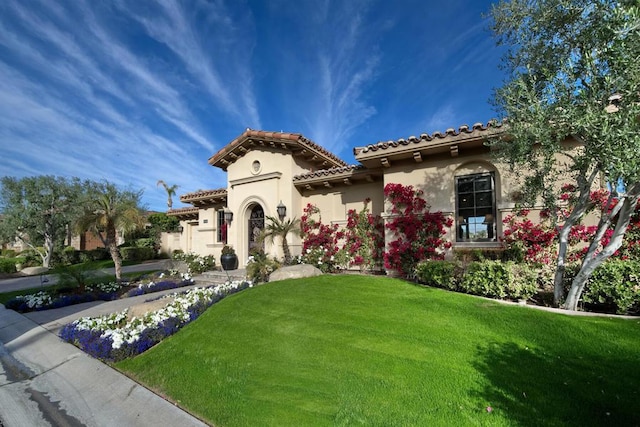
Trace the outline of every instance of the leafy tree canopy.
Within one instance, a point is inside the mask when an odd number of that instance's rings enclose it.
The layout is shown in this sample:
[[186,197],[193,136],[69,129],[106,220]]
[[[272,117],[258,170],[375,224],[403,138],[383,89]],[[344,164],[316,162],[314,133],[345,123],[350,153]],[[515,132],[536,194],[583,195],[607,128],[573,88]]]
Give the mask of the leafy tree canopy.
[[107,182],[91,183],[86,194],[83,212],[76,223],[76,232],[90,231],[98,236],[110,253],[115,265],[116,280],[121,281],[121,273],[122,259],[118,249],[118,238],[126,236],[144,226],[145,221],[140,201],[143,192],[124,189],[120,189],[114,184]]
[[[553,179],[554,155],[562,150],[561,142],[572,136],[585,145],[583,150],[574,154],[572,166],[577,174],[588,178],[595,168],[610,182],[622,181],[628,190],[640,181],[640,159],[637,155],[640,147],[640,34],[640,10],[637,1],[585,0],[516,0],[508,2],[502,1],[492,9],[498,43],[509,47],[502,64],[509,76],[507,83],[496,91],[494,101],[499,113],[507,119],[512,139],[501,147],[506,159],[514,163],[528,162],[535,174],[529,178],[527,189],[542,192],[549,192],[554,187],[544,184],[549,179]],[[558,199],[552,194],[549,203]]]
[[86,184],[76,178],[68,179],[63,177],[45,176],[35,176],[22,178],[4,177],[0,180],[2,187],[0,191],[0,208],[3,220],[0,224],[0,232],[6,242],[18,238],[32,248],[43,247],[45,252],[38,252],[42,258],[43,266],[49,266],[54,248],[63,244],[66,235],[80,213],[79,206],[79,200]]
[[152,213],[147,217],[147,221],[151,224],[152,228],[157,230],[160,232],[172,232],[176,230],[180,223],[177,217],[169,216],[165,213]]
[[[557,207],[559,187],[553,184],[560,178],[573,177],[576,183],[576,203],[562,223],[556,280],[556,302],[562,295],[561,286],[568,231],[593,205],[588,195],[600,178],[615,184],[622,183],[625,190],[611,199],[613,209],[603,213],[599,228],[570,292],[566,307],[575,309],[578,298],[590,273],[618,248],[640,193],[640,95],[640,3],[636,0],[503,0],[492,8],[493,27],[498,43],[508,48],[502,64],[508,76],[506,83],[495,92],[494,103],[500,115],[507,120],[509,137],[494,143],[499,155],[522,173],[525,201],[533,205],[541,195],[546,207]],[[599,238],[609,227],[615,227],[614,236],[607,247],[597,250]],[[564,143],[570,136],[580,143],[579,148],[567,152]]]

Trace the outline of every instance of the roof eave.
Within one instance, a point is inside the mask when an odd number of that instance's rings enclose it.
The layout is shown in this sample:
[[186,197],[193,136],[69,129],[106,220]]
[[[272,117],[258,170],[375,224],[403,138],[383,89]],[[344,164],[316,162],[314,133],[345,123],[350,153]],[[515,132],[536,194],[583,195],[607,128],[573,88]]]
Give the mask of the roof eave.
[[307,161],[321,168],[347,166],[347,164],[336,156],[300,134],[294,133],[273,132],[259,131],[247,129],[244,133],[232,141],[226,146],[208,159],[208,163],[213,166],[218,167],[226,171],[228,166],[244,155],[253,148],[260,148],[292,151],[299,155],[303,156]]

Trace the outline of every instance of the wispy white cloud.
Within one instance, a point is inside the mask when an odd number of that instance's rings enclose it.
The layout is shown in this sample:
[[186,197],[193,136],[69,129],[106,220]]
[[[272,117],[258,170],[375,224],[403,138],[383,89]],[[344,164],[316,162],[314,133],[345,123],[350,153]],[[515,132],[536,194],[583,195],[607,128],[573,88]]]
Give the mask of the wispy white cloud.
[[[206,159],[214,150],[215,144],[200,129],[196,116],[186,106],[179,91],[163,76],[152,71],[151,67],[118,41],[118,35],[99,21],[87,4],[75,3],[80,9],[61,14],[56,3],[44,2],[39,10],[14,2],[4,4],[2,13],[14,19],[0,22],[0,43],[14,55],[0,63],[0,118],[3,157],[8,158],[0,166],[0,175],[56,174],[94,179],[109,179],[121,185],[131,185],[153,191],[145,198],[154,205],[165,197],[154,187],[158,179],[173,180],[183,188],[209,188],[225,178],[206,164]],[[151,122],[172,130],[170,140],[150,127]],[[84,24],[73,21],[78,13],[84,17]],[[196,142],[201,148],[196,150],[187,148]]]
[[308,104],[309,108],[304,111],[306,123],[313,138],[330,150],[339,151],[360,126],[377,113],[376,109],[367,96],[367,90],[376,79],[376,69],[380,60],[377,45],[369,38],[375,29],[371,27],[368,17],[370,2],[336,2],[326,1],[315,6],[311,21],[314,27],[305,29],[315,38],[309,40],[309,47],[314,53],[314,61],[307,65],[305,72],[316,75],[318,84],[309,88],[313,94],[314,101]]
[[[229,12],[222,2],[200,3],[198,7],[193,9],[181,1],[169,0],[156,0],[153,16],[131,10],[140,4],[121,1],[119,6],[142,24],[149,35],[169,48],[184,64],[186,68],[194,77],[198,85],[208,93],[222,110],[236,119],[248,121],[251,126],[261,127],[259,115],[251,86],[252,78],[249,58],[236,56],[235,52],[247,49],[251,42],[244,37],[244,33],[229,16]],[[239,88],[229,84],[230,79],[225,79],[223,68],[229,69],[230,73],[241,76]],[[206,20],[209,29],[203,33],[201,28],[196,27],[196,18]],[[209,37],[212,28],[215,32],[218,37]],[[204,18],[196,16],[199,12],[205,14]]]
[[[370,141],[405,136],[413,132],[431,132],[458,125],[468,111],[469,87],[481,87],[475,72],[486,65],[490,43],[481,31],[481,22],[472,17],[456,21],[458,28],[440,23],[437,31],[432,27],[437,14],[420,2],[390,4],[377,0],[272,0],[266,3],[228,0],[150,0],[99,2],[91,1],[3,0],[0,7],[0,175],[56,174],[109,181],[144,189],[146,203],[161,210],[165,205],[165,191],[155,186],[158,178],[179,186],[182,192],[225,186],[226,174],[206,164],[207,158],[247,127],[301,132],[340,156],[367,137]],[[459,17],[461,6],[442,5],[451,16]],[[427,10],[429,21],[419,13]]]
[[421,126],[426,132],[430,134],[436,131],[444,131],[449,128],[456,126],[456,122],[458,115],[451,105],[443,105],[438,109],[426,118]]

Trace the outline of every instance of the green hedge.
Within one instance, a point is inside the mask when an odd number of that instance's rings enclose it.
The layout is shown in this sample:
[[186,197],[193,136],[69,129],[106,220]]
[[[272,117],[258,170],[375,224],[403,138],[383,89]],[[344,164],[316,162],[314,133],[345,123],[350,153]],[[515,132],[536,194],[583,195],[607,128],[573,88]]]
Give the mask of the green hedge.
[[80,261],[80,251],[77,251],[74,247],[68,246],[63,249],[61,253],[61,260],[64,265],[69,265],[78,264]]
[[119,249],[123,260],[126,261],[142,261],[154,258],[155,252],[154,247],[122,247]]
[[420,262],[416,268],[416,277],[419,282],[432,286],[494,298],[509,299],[527,299],[535,294],[538,289],[538,273],[525,264],[490,260],[476,261],[465,264],[458,261],[430,261]]
[[27,267],[40,266],[42,265],[42,259],[39,253],[44,253],[44,248],[30,249],[23,250],[19,255],[24,258],[23,267]]
[[416,268],[415,275],[419,282],[430,286],[439,287],[451,290],[458,290],[458,283],[462,275],[462,269],[459,263],[450,261],[430,260],[419,262]]
[[15,259],[11,258],[7,258],[7,259],[0,258],[0,273],[4,273],[8,274],[15,273],[17,272]]
[[3,249],[1,250],[0,251],[0,256],[4,257],[9,258],[15,257],[16,253],[16,251],[12,249]]
[[537,290],[537,273],[525,264],[518,264],[513,262],[489,261],[483,261],[470,263],[459,285],[462,291],[473,294],[494,298],[523,299],[527,299],[535,294]]
[[640,311],[640,262],[632,260],[609,259],[594,271],[585,287],[582,298],[585,303],[600,304],[614,309],[619,314],[623,314]]

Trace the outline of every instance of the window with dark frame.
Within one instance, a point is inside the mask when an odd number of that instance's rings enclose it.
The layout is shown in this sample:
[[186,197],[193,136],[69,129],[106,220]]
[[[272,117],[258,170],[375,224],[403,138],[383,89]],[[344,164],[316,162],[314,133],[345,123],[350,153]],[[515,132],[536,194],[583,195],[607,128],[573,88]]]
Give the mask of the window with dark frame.
[[496,220],[495,197],[495,176],[493,172],[483,173],[456,177],[456,242],[481,242],[496,241]]

